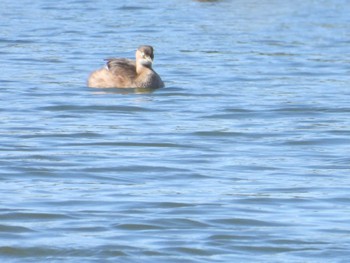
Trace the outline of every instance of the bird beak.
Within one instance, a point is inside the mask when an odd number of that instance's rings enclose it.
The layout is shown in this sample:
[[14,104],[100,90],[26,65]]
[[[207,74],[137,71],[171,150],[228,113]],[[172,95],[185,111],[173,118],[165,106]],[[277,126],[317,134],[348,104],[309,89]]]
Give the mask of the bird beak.
[[153,63],[153,59],[149,56],[146,56],[145,58],[148,62]]

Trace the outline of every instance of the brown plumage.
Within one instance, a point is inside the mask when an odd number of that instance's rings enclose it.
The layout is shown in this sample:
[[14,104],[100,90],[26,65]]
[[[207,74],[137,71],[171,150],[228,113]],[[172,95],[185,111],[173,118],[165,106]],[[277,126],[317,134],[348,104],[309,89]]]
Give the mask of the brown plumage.
[[106,59],[107,62],[105,67],[97,70],[91,73],[88,80],[88,86],[96,88],[160,88],[165,86],[159,75],[152,69],[152,65],[154,57],[153,51],[153,47],[149,46],[140,46],[136,52],[136,61],[123,58],[114,58]]

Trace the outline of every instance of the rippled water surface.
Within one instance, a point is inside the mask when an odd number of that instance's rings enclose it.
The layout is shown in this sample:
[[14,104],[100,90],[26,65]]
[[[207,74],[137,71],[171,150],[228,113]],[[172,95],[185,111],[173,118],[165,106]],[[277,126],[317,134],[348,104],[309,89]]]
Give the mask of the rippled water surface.
[[[1,86],[0,127],[0,262],[348,262],[350,255],[350,173],[350,4],[344,0],[278,1],[237,0],[207,1],[174,0],[160,1],[90,1],[72,0],[56,1],[2,0],[0,11],[0,80]],[[133,57],[136,47],[141,44],[149,44],[155,47],[155,68],[166,83],[166,88],[153,91],[142,90],[90,89],[86,87],[87,76],[93,70],[103,65],[103,59],[109,57]]]

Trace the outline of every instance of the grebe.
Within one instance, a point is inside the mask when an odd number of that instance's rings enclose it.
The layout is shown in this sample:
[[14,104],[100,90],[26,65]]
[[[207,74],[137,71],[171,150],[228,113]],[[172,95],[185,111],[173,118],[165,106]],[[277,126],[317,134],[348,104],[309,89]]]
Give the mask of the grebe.
[[159,75],[152,69],[152,65],[154,57],[152,46],[142,45],[136,50],[136,61],[123,58],[116,58],[106,59],[106,66],[91,73],[88,79],[88,87],[101,88],[155,88],[153,89],[164,87],[164,84]]

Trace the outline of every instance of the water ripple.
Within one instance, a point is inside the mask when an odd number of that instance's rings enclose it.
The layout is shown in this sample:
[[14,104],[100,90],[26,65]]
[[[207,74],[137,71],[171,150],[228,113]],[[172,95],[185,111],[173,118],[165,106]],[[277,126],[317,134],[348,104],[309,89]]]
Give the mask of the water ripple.
[[[0,261],[5,262],[189,262],[348,262],[350,241],[348,204],[350,159],[349,76],[349,20],[350,6],[346,0],[297,1],[151,1],[141,0],[136,2],[67,0],[59,1],[2,0],[0,12],[1,81],[0,180],[1,201],[0,208]],[[154,45],[155,51],[155,69],[166,83],[164,89],[88,89],[85,80],[91,71],[101,67],[105,57],[134,57],[136,47],[142,44]]]

